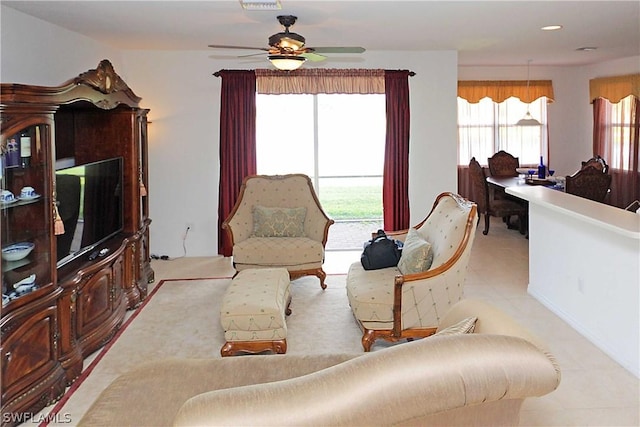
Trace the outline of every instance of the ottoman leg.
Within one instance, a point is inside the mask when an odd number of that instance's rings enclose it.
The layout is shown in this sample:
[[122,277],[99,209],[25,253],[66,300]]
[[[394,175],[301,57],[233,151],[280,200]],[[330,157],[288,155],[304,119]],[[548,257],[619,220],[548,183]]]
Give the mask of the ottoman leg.
[[221,357],[232,356],[241,353],[257,354],[267,351],[271,351],[277,354],[285,354],[287,349],[287,343],[286,339],[270,341],[227,341],[221,349]]

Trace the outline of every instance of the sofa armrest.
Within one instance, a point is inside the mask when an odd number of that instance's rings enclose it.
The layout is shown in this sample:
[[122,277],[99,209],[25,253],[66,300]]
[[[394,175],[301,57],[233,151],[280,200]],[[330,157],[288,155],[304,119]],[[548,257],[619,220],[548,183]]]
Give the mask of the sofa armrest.
[[[436,416],[438,423],[447,425],[447,413],[466,408],[486,415],[492,408],[491,403],[511,400],[518,410],[522,398],[540,396],[555,390],[559,382],[559,376],[550,360],[531,343],[517,337],[467,334],[469,335],[433,337],[370,353],[309,375],[282,381],[203,393],[190,399],[182,406],[174,420],[175,426],[213,425],[372,425],[390,425],[403,424],[428,425]],[[517,410],[502,416],[509,419],[495,420],[501,425],[517,425]]]
[[[406,285],[417,284],[421,282],[421,286],[427,286],[433,289],[444,289],[449,285],[453,285],[457,283],[462,284],[466,275],[467,266],[473,242],[475,238],[475,228],[476,222],[469,220],[466,225],[466,230],[464,235],[456,250],[451,257],[442,264],[436,267],[423,272],[413,274],[401,275],[396,275],[394,281],[393,324],[393,335],[399,337],[403,328],[402,303],[403,287]],[[441,310],[448,307],[457,300],[447,302],[446,306],[440,307]],[[458,293],[460,299],[462,296],[462,287]]]
[[530,331],[504,312],[484,301],[476,299],[463,299],[457,303],[446,313],[438,327],[439,330],[449,327],[468,317],[478,317],[474,330],[474,334],[486,334],[516,336],[524,339],[530,342],[544,352],[549,353],[547,346],[542,339]]
[[[164,359],[145,363],[119,376],[100,394],[78,423],[78,427],[148,426],[169,426],[182,405],[190,398],[209,391],[282,380],[305,375],[343,362],[357,356],[353,354],[335,354],[333,355],[256,355],[249,357],[198,359]],[[148,404],[132,404],[132,402],[145,402]]]

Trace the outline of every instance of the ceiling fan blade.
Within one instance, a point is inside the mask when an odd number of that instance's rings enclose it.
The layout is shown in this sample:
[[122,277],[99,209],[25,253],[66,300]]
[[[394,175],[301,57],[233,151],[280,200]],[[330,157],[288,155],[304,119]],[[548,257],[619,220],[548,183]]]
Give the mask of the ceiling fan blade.
[[362,47],[312,47],[308,49],[316,53],[363,53],[366,49]]
[[263,52],[259,52],[261,53],[258,53],[242,55],[236,56],[239,58],[243,58],[257,56],[263,56],[266,54]]
[[207,46],[211,48],[230,49],[239,49],[252,50],[256,50],[269,51],[269,49],[267,48],[253,47],[242,46],[222,45],[209,45]]
[[326,56],[320,55],[314,52],[306,52],[299,55],[313,62],[317,62],[326,60],[327,58]]

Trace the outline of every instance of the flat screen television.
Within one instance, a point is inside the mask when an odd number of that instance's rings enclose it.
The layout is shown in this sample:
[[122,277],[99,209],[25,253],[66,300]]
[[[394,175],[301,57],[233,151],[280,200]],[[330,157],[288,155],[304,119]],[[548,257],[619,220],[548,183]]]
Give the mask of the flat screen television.
[[96,162],[57,168],[56,173],[56,192],[59,214],[63,222],[65,233],[57,236],[57,264],[58,268],[92,250],[109,238],[123,230],[123,160],[121,156]]

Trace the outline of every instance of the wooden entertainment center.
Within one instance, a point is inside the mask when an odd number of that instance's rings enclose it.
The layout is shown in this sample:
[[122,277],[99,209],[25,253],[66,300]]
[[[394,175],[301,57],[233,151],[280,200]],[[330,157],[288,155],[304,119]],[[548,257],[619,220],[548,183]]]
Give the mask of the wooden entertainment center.
[[[2,426],[18,424],[60,398],[82,371],[84,358],[98,349],[112,338],[124,320],[126,310],[136,307],[147,297],[147,284],[154,281],[154,273],[150,266],[148,196],[147,110],[139,106],[140,99],[116,73],[108,60],[102,60],[98,66],[56,87],[2,83],[0,90],[0,116],[2,153],[1,178],[2,189],[14,193],[1,201],[2,286],[3,298],[0,326]],[[73,233],[63,213],[67,207],[56,190],[56,171],[61,164],[82,165],[121,157],[116,199],[122,208],[115,231],[70,259],[66,264],[59,263],[59,246],[66,233]],[[85,198],[75,207],[85,219],[90,209]],[[20,192],[25,187],[34,187],[35,195]],[[82,176],[83,185],[90,178]]]

